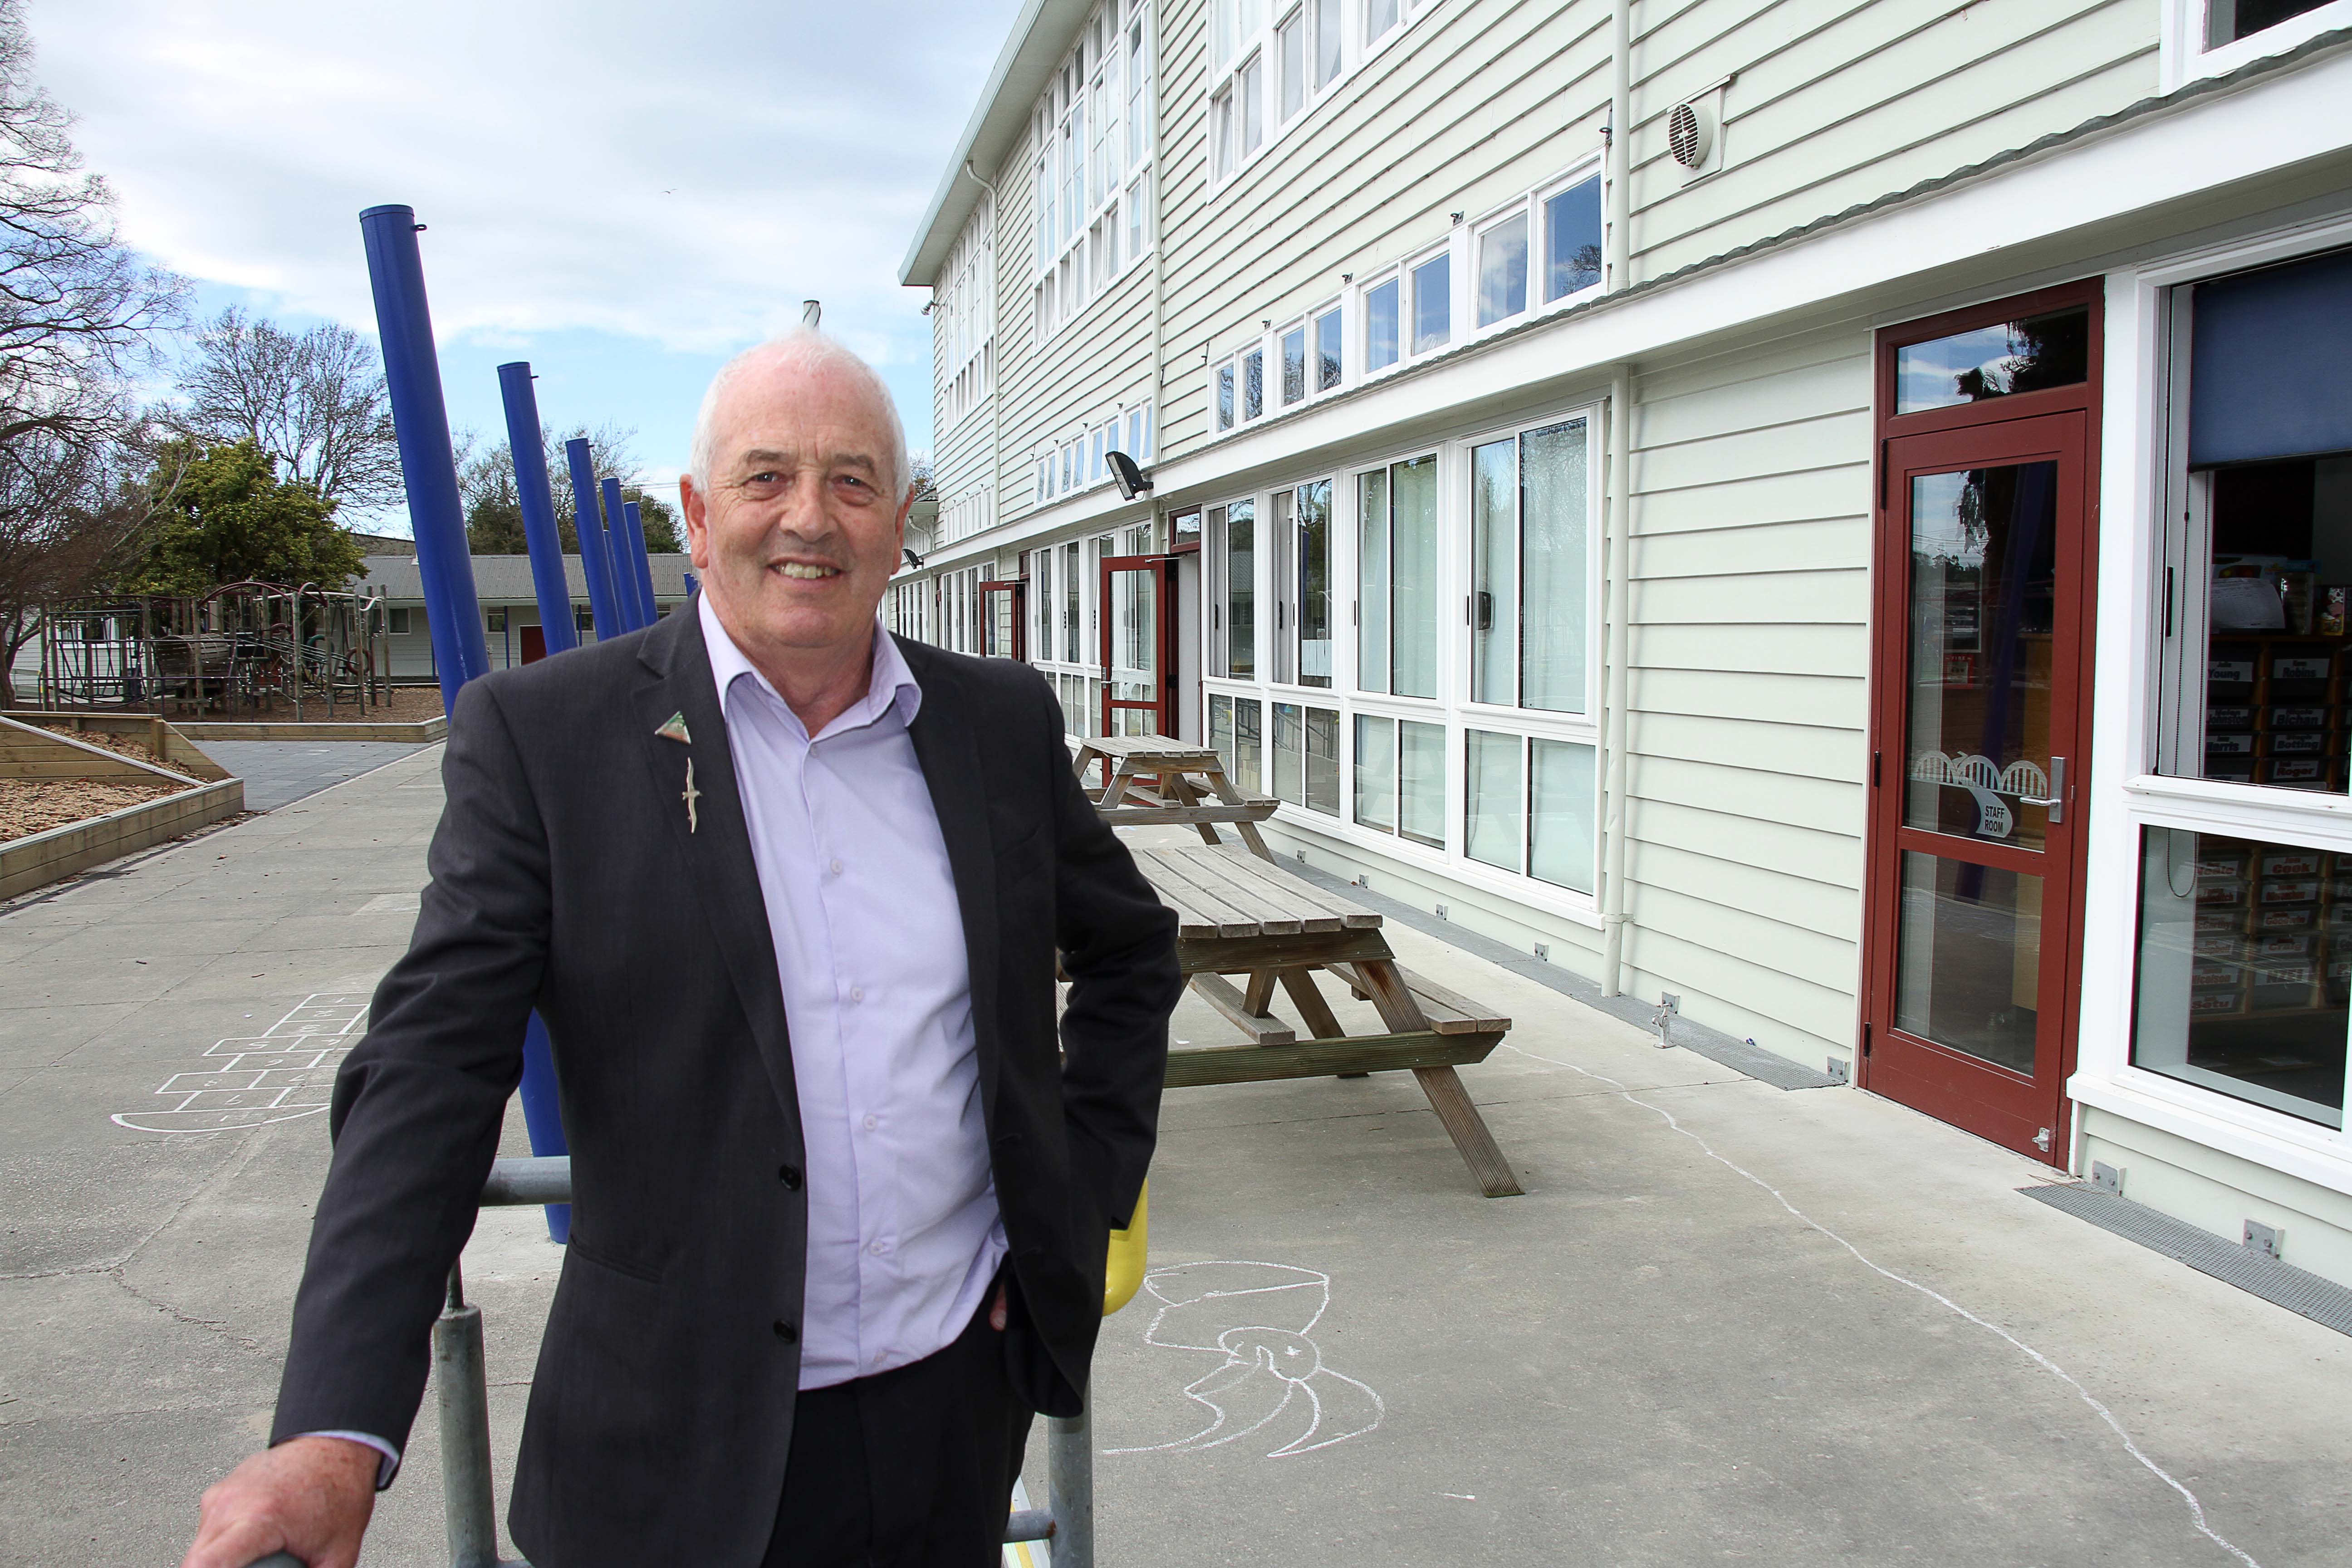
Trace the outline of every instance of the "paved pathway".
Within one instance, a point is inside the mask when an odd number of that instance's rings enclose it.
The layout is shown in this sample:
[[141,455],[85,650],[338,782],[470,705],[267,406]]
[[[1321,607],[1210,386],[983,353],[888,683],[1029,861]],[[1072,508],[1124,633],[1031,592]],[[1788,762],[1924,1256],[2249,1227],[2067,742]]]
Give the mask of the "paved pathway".
[[[1101,1561],[1109,1568],[1232,1563],[1822,1564],[2352,1565],[2352,1342],[2018,1195],[2039,1167],[1851,1089],[1780,1092],[1679,1050],[1413,931],[1394,931],[1404,962],[1518,1018],[1507,1047],[1465,1077],[1530,1194],[1482,1200],[1411,1083],[1388,1077],[1183,1090],[1169,1100],[1152,1189],[1152,1291],[1105,1326],[1097,1379]],[[289,1298],[327,1150],[318,1096],[363,994],[404,942],[438,795],[437,749],[0,915],[0,1564],[174,1562],[200,1489],[265,1433]],[[487,1317],[502,1497],[537,1337],[560,1260],[533,1210],[486,1215],[466,1261]],[[404,1478],[381,1502],[367,1561],[420,1568],[443,1555],[429,1397]],[[1177,1035],[1221,1039],[1222,1023],[1188,1003]],[[2243,1559],[2200,1532],[2181,1488]]]
[[245,781],[247,810],[271,811],[416,752],[423,748],[404,743],[364,742],[205,741],[200,747],[227,771]]

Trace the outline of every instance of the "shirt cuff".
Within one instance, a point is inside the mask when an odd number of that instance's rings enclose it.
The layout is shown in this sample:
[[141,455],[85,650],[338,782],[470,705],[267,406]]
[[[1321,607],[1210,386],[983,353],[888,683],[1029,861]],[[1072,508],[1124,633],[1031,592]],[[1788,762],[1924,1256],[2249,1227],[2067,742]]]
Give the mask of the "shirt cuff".
[[321,1430],[294,1434],[290,1436],[311,1436],[341,1439],[371,1447],[381,1456],[375,1488],[379,1491],[387,1490],[402,1465],[402,1452],[385,1440],[369,1434],[346,1430]]

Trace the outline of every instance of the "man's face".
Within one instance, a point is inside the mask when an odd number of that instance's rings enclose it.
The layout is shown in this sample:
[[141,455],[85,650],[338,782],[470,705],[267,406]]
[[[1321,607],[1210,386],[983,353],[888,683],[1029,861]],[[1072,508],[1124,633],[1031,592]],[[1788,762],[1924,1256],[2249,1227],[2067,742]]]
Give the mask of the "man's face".
[[789,661],[794,653],[859,651],[871,637],[877,606],[899,560],[910,496],[890,495],[888,416],[859,379],[829,367],[814,370],[788,363],[753,366],[736,377],[715,415],[708,494],[689,476],[680,482],[691,556],[722,622],[749,655]]

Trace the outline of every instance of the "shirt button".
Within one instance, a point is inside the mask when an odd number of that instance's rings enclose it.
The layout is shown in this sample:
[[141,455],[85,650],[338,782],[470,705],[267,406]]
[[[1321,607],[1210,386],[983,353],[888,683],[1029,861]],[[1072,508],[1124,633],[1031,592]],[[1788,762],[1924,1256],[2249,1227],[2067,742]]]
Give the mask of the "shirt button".
[[878,1257],[887,1253],[887,1243],[878,1240],[871,1244],[869,1249],[872,1254]]
[[830,871],[836,876],[842,875],[845,870],[844,862],[838,858],[834,858],[830,863]]
[[875,1115],[869,1114],[865,1117],[863,1122],[864,1127],[868,1131],[876,1130],[878,1126],[878,1118]]
[[772,1329],[777,1337],[787,1344],[796,1343],[798,1336],[796,1326],[786,1321],[779,1319],[773,1322]]
[[850,998],[855,1003],[862,1003],[865,994],[862,987],[853,987],[850,993]]
[[787,1189],[796,1191],[802,1187],[803,1174],[799,1167],[789,1163],[780,1166],[778,1173],[779,1180]]

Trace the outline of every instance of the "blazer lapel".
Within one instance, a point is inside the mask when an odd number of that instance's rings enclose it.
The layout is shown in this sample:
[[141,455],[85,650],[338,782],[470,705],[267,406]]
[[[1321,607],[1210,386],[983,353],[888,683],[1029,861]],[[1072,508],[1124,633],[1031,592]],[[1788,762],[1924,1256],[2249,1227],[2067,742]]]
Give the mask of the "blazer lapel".
[[996,1026],[998,944],[995,870],[978,745],[963,692],[946,660],[933,658],[927,646],[897,639],[922,690],[922,700],[909,735],[928,787],[948,853],[966,942],[971,1010],[984,1120],[992,1126],[1001,1045]]
[[[798,1101],[775,952],[720,708],[696,606],[691,602],[656,625],[640,647],[645,677],[633,695],[638,740],[674,851],[685,861],[783,1112],[798,1136]],[[680,743],[673,719],[679,720],[689,739]]]

